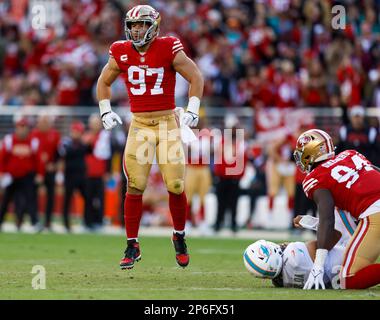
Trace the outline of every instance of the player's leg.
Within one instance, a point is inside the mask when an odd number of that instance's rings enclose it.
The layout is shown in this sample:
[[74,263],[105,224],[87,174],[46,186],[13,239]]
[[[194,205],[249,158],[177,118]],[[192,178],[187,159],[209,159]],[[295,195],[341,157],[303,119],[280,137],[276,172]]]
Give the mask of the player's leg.
[[239,195],[239,180],[237,179],[230,179],[229,182],[229,192],[226,194],[229,194],[229,205],[231,212],[231,229],[234,233],[238,231],[236,219],[237,213],[237,206]]
[[217,178],[216,187],[217,207],[217,211],[216,220],[214,228],[214,229],[217,233],[223,225],[225,213],[227,209],[228,201],[228,197],[226,197],[227,192],[228,182],[224,177],[219,177]]
[[274,200],[279,191],[281,183],[281,177],[274,164],[272,163],[270,167],[273,169],[268,172],[268,193],[269,211],[271,214],[274,206]]
[[35,174],[30,174],[23,178],[23,191],[24,197],[26,202],[25,211],[29,213],[30,218],[32,226],[38,229],[35,231],[40,231],[39,225],[38,208],[38,189],[36,184],[34,181]]
[[345,289],[361,289],[368,288],[375,285],[380,284],[380,263],[375,263],[380,254],[380,212],[361,219],[359,224],[347,247],[340,275],[341,283],[341,287]]
[[1,226],[3,222],[4,218],[6,214],[10,203],[14,195],[16,188],[15,181],[13,181],[10,185],[6,187],[4,192],[0,208],[0,229],[1,231]]
[[288,199],[288,208],[290,212],[293,212],[294,211],[295,191],[296,188],[295,175],[289,175],[291,176],[287,176],[283,177],[284,181],[284,187],[287,193]]
[[84,203],[83,222],[85,227],[90,231],[92,231],[93,227],[93,200],[92,202],[93,187],[92,178],[84,177],[86,176],[78,176],[80,175],[76,176],[75,188],[79,191],[82,196]]
[[[163,117],[161,118],[166,122],[167,128],[167,136],[162,132],[158,132],[159,140],[156,151],[156,157],[166,186],[169,194],[169,204],[170,212],[172,217],[174,230],[172,240],[176,253],[176,260],[178,265],[185,268],[189,262],[189,257],[185,240],[185,225],[187,213],[187,198],[184,190],[185,168],[185,157],[179,130],[174,115]],[[162,130],[159,125],[157,130]]]
[[63,220],[66,231],[66,232],[70,232],[71,228],[70,221],[70,213],[71,201],[74,190],[74,182],[75,176],[73,175],[67,175],[65,176],[64,189],[64,194],[63,215]]
[[20,231],[23,223],[24,217],[24,215],[27,210],[27,198],[28,198],[25,180],[25,176],[21,178],[17,179],[16,188],[14,196],[14,204],[16,220],[16,226],[19,231]]
[[154,157],[154,153],[156,141],[155,133],[140,122],[133,119],[130,128],[123,158],[123,167],[124,173],[127,179],[127,190],[124,202],[124,215],[125,229],[127,237],[127,247],[124,252],[124,257],[120,263],[120,269],[130,269],[134,267],[134,262],[140,260],[141,256],[138,239],[139,228],[142,215],[142,198],[148,179],[149,174]]
[[55,186],[55,172],[48,172],[45,177],[44,182],[46,189],[46,198],[45,219],[45,227],[49,229],[51,228],[51,220],[54,207]]
[[94,187],[93,209],[94,210],[93,215],[93,225],[95,228],[99,228],[103,225],[104,207],[104,193],[105,193],[104,189],[104,185],[103,178],[101,177],[97,177],[93,179]]

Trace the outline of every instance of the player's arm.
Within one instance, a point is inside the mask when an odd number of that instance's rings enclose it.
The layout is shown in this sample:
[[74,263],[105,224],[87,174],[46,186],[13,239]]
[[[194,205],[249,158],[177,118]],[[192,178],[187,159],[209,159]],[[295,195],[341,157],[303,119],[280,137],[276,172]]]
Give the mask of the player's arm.
[[104,128],[109,130],[116,126],[116,121],[122,124],[120,117],[112,111],[110,103],[111,95],[111,86],[121,72],[121,71],[113,57],[110,57],[107,64],[104,67],[98,79],[96,91],[99,104],[100,112]]
[[332,196],[330,191],[326,189],[316,189],[313,195],[313,199],[316,203],[318,207],[319,217],[319,222],[317,234],[317,248],[331,250],[336,243],[335,217],[334,212],[335,207],[334,200]]
[[190,126],[195,127],[197,124],[199,119],[199,115],[200,99],[202,98],[204,85],[204,80],[202,75],[199,69],[195,63],[181,50],[176,55],[173,61],[173,67],[175,71],[182,75],[189,83],[189,101],[187,109],[183,119],[183,123]]
[[334,210],[335,206],[333,198],[330,191],[326,189],[316,189],[313,194],[313,199],[318,206],[319,218],[319,224],[317,234],[317,247],[313,267],[305,284],[303,289],[320,288],[325,289],[325,285],[323,280],[324,270],[324,265],[327,257],[328,251],[333,247],[335,239],[335,221]]

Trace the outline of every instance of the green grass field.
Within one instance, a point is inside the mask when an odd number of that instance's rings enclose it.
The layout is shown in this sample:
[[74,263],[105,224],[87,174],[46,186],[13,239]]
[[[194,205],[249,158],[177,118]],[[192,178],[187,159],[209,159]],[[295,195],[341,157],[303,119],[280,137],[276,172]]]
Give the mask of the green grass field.
[[[249,300],[270,299],[380,299],[380,286],[368,290],[356,291],[336,291],[332,290],[306,291],[298,289],[273,288],[270,281],[254,278],[246,271],[242,259],[243,250],[253,241],[237,239],[209,239],[189,238],[188,242],[191,258],[190,266],[185,269],[177,267],[170,238],[156,237],[141,237],[142,260],[136,264],[134,269],[122,271],[117,267],[126,243],[124,237],[99,235],[15,234],[0,234],[0,299],[161,299],[226,299],[230,300],[237,299]],[[43,265],[46,270],[46,290],[33,290],[31,283],[34,276],[31,272],[34,265]]]

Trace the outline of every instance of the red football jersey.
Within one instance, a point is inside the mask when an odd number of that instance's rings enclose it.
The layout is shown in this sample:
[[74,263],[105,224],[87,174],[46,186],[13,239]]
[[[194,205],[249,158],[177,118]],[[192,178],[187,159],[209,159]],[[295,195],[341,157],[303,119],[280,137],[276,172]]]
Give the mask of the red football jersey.
[[328,189],[332,194],[336,207],[350,212],[352,216],[358,219],[361,213],[363,213],[371,204],[380,199],[380,173],[370,166],[371,163],[361,154],[353,150],[346,150],[333,158],[325,162],[314,169],[306,176],[303,182],[303,188],[306,196],[313,200],[313,192],[318,189]]
[[109,51],[110,55],[115,59],[122,72],[127,89],[132,112],[142,112],[173,109],[175,108],[175,101],[174,94],[176,79],[176,72],[172,66],[173,61],[175,56],[183,47],[179,39],[172,37],[158,37],[153,40],[146,53],[139,53],[134,47],[131,41],[117,41],[112,44]]

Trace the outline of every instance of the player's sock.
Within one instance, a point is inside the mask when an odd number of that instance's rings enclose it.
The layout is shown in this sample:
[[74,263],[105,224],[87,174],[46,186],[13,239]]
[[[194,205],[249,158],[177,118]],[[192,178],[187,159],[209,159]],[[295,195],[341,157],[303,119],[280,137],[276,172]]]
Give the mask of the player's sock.
[[200,221],[204,221],[205,219],[205,215],[204,206],[202,203],[199,210],[199,219]]
[[269,210],[272,211],[273,209],[274,201],[274,197],[272,196],[270,196],[268,197],[269,201]]
[[380,284],[380,264],[372,264],[362,269],[357,272],[352,276],[343,279],[344,282],[343,287],[346,289],[364,289]]
[[142,214],[142,195],[138,195],[126,193],[124,204],[124,217],[126,233],[128,239],[138,238],[138,234],[140,222]]
[[289,210],[293,210],[294,209],[294,205],[295,201],[294,197],[288,197],[288,206]]
[[169,206],[173,222],[174,229],[177,230],[183,230],[185,229],[185,225],[187,213],[186,214],[187,208],[187,200],[185,192],[182,192],[180,195],[169,192]]

